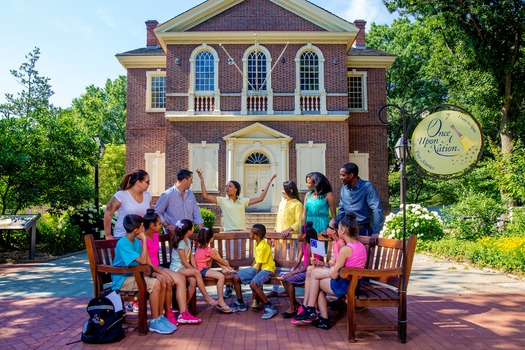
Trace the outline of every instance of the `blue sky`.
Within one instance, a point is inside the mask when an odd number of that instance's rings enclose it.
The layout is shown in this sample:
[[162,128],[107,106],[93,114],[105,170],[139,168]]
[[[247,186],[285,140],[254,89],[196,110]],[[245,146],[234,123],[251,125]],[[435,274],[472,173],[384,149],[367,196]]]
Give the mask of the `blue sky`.
[[[36,47],[40,47],[41,55],[36,68],[40,74],[49,78],[54,94],[51,101],[54,105],[66,108],[70,106],[72,100],[84,93],[87,86],[92,85],[103,87],[108,78],[112,80],[127,73],[115,58],[115,54],[146,46],[145,20],[155,20],[162,23],[203,2],[203,0],[157,0],[153,1],[119,0],[0,0],[0,12],[3,16],[0,22],[0,46],[2,51],[0,55],[0,103],[5,102],[5,93],[17,94],[22,88],[10,74],[11,69],[17,70],[22,63],[26,62],[25,56]],[[384,24],[391,24],[396,15],[389,14],[381,0],[309,0],[315,4],[351,22],[357,19],[367,20],[367,31],[371,23]]]

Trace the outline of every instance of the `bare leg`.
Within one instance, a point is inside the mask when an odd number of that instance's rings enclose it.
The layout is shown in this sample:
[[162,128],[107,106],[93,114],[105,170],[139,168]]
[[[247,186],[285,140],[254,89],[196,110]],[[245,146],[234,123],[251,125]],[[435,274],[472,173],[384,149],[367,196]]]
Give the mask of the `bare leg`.
[[157,280],[152,291],[149,296],[149,300],[151,312],[151,316],[153,320],[154,319],[158,318],[161,314],[160,312],[159,314],[159,304],[161,308],[163,304],[159,303],[160,295],[164,293],[163,287],[161,283]]
[[207,292],[200,272],[196,269],[192,268],[184,268],[178,271],[178,272],[183,274],[184,275],[188,278],[189,277],[193,278],[196,280],[196,284],[205,299],[207,303],[213,306],[217,305],[217,301],[210,297],[210,296]]
[[226,304],[224,300],[223,293],[225,278],[224,274],[218,271],[212,270],[207,270],[206,273],[206,277],[208,277],[213,278],[217,280],[217,285],[218,305],[222,308],[228,308],[228,305]]
[[329,278],[329,269],[322,268],[314,269],[311,274],[310,282],[309,295],[309,299],[307,304],[304,305],[308,306],[315,307],[318,297],[320,290],[320,281],[324,279]]
[[[187,301],[186,288],[186,278],[181,274],[171,270],[168,270],[174,282],[176,289],[176,299],[179,307],[179,311],[182,312],[187,308]],[[170,305],[172,298],[170,297],[167,302],[169,308],[171,309],[171,305]],[[172,294],[172,288],[170,288],[170,289]]]
[[239,276],[236,273],[233,277],[234,288],[238,301],[243,301],[241,284],[241,280]]
[[254,281],[250,282],[250,287],[257,297],[258,299],[259,300],[266,304],[267,302],[268,304],[268,299],[265,294],[262,288],[259,287]]
[[332,289],[331,291],[330,282],[330,278],[326,278],[321,280],[320,281],[320,290],[317,302],[320,314],[323,318],[328,318],[328,311],[326,293],[334,294],[333,293]]

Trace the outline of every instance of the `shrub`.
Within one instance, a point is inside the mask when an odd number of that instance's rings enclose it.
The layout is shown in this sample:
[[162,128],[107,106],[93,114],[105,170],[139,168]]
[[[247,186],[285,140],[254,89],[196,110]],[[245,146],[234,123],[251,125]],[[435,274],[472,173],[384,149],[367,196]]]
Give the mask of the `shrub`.
[[475,241],[476,239],[499,233],[497,225],[498,219],[505,211],[503,204],[495,199],[489,198],[481,194],[468,194],[464,199],[448,208],[442,211],[448,218],[448,223],[453,231],[454,237],[463,240],[470,240]]
[[525,207],[515,207],[510,210],[509,217],[509,221],[506,226],[504,232],[506,236],[518,236],[525,237]]
[[37,228],[40,234],[40,245],[39,250],[51,255],[56,256],[78,251],[83,248],[83,242],[80,238],[79,232],[77,227],[71,226],[68,219],[68,215],[53,215],[46,213],[41,217],[37,223]]
[[[203,221],[204,227],[206,227],[212,230],[215,223],[216,218],[214,214],[210,209],[204,208],[199,208]],[[195,232],[198,232],[199,230],[196,224],[194,228]]]
[[69,216],[69,221],[70,225],[78,228],[78,231],[82,240],[84,236],[88,234],[92,234],[95,238],[95,239],[103,237],[103,221],[104,211],[101,207],[98,211],[94,205],[89,204],[89,205],[80,208],[74,209],[65,214]]
[[[437,212],[430,212],[425,208],[417,204],[406,204],[406,236],[413,234],[417,236],[418,240],[427,241],[437,240],[443,237],[444,234],[442,221]],[[402,210],[396,214],[390,213],[386,218],[383,228],[380,235],[387,238],[403,239],[403,212]]]

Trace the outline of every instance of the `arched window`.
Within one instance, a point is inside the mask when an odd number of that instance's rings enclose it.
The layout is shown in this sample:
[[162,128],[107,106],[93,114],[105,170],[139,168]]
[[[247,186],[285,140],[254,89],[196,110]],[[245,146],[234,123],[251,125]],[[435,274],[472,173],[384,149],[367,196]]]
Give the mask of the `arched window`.
[[262,153],[258,152],[256,152],[251,154],[246,158],[245,164],[257,165],[264,164],[270,164],[270,162],[266,155]]
[[254,51],[249,54],[248,59],[247,65],[248,71],[248,90],[253,91],[267,91],[267,63],[266,56],[263,52],[259,51]]
[[313,51],[308,50],[302,53],[300,59],[300,87],[301,91],[319,91],[319,59],[317,54]]
[[214,91],[215,72],[214,71],[214,58],[213,54],[209,51],[202,51],[197,54],[195,61],[195,91]]

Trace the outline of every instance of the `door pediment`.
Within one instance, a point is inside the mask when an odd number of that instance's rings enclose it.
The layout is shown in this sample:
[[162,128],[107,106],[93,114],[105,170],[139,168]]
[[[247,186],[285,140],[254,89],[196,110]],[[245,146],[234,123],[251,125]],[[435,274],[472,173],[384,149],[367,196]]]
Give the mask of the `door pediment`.
[[276,142],[290,142],[293,138],[276,130],[260,123],[255,123],[253,124],[223,137],[226,142],[231,141],[237,142],[242,141],[247,141],[251,142],[255,140],[262,140],[269,141],[273,140]]

